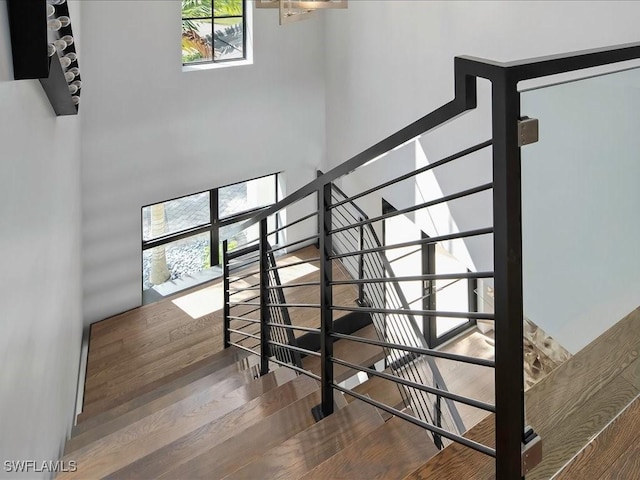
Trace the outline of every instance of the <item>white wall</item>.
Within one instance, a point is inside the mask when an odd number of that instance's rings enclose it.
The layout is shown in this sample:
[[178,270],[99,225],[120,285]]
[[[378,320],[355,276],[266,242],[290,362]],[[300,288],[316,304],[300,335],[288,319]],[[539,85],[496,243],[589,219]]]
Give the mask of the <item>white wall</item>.
[[277,10],[256,10],[254,14],[254,65],[197,72],[182,72],[180,45],[180,1],[123,2],[105,1],[86,2],[83,11],[84,44],[83,77],[83,201],[84,314],[86,322],[92,322],[137,306],[141,300],[141,243],[140,208],[144,205],[277,171],[286,171],[286,194],[313,179],[325,156],[323,16],[283,27],[278,26]]
[[[327,11],[326,31],[327,45],[327,158],[330,166],[336,165],[445,103],[453,99],[453,60],[456,55],[471,55],[504,61],[629,42],[638,41],[637,22],[640,12],[640,2],[588,1],[579,2],[497,1],[402,1],[386,2],[361,0],[350,2],[348,11]],[[420,142],[430,162],[490,137],[488,106],[489,86],[482,81],[478,110],[451,124],[436,130]],[[451,204],[450,208],[459,230],[476,227],[481,216],[477,210],[471,215]],[[490,262],[486,242],[468,243],[467,247],[477,268],[481,269]],[[446,194],[460,187],[460,171],[449,174],[437,174],[441,189]],[[483,169],[467,167],[465,182],[487,174]],[[397,165],[390,161],[383,170],[386,178],[398,174]],[[486,165],[488,151],[477,155],[481,165]],[[549,325],[548,331],[552,336],[561,329],[560,325]],[[544,321],[531,315],[533,321]],[[491,202],[482,202],[487,208]]]
[[[79,117],[56,117],[38,80],[14,81],[6,1],[0,3],[0,231],[0,251],[2,255],[2,274],[0,278],[0,429],[0,477],[10,475],[4,472],[4,460],[57,460],[72,420],[82,332],[80,281],[80,163]],[[72,20],[77,19],[79,5],[75,1],[71,7]],[[42,473],[35,477],[50,476]]]

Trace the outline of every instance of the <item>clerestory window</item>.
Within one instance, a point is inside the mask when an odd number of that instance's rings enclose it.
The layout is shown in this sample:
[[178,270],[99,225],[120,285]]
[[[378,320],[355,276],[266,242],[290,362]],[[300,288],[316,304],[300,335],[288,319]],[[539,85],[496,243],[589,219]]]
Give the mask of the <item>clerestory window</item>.
[[247,46],[246,35],[247,31],[246,0],[182,0],[182,61],[184,66],[238,61],[247,59]]

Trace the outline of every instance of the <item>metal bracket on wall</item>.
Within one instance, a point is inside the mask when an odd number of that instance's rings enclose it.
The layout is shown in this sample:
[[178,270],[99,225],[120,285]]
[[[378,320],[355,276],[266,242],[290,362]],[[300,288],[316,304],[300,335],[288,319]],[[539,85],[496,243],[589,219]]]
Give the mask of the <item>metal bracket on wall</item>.
[[521,147],[530,144],[538,142],[539,138],[539,123],[538,119],[526,117],[522,117],[518,122],[518,146]]
[[542,438],[534,431],[532,427],[528,426],[525,429],[524,440],[522,444],[521,469],[522,475],[523,477],[539,464],[542,462]]

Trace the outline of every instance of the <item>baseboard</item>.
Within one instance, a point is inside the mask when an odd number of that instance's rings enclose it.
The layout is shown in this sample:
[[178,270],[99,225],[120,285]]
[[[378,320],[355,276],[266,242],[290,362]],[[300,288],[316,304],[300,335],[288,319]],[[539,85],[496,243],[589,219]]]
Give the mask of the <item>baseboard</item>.
[[83,412],[84,394],[87,367],[90,331],[90,326],[84,328],[82,339],[81,350],[79,365],[75,408],[73,420],[74,426],[76,425],[78,415]]

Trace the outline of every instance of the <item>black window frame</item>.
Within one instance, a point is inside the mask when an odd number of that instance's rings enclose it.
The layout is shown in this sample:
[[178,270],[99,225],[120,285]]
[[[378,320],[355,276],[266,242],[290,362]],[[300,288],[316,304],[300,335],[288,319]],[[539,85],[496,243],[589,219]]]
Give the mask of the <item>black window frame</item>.
[[[177,197],[152,204],[146,205],[141,208],[141,226],[143,222],[143,210],[159,203],[164,203],[199,194],[209,192],[210,221],[206,223],[147,240],[145,240],[142,231],[142,252],[180,240],[208,232],[210,236],[210,268],[221,265],[221,258],[218,246],[220,242],[220,229],[246,220],[267,209],[279,201],[279,183],[281,172],[271,173],[215,188]],[[275,184],[275,197],[273,203],[220,218],[219,205],[219,189],[264,178],[273,176]],[[275,225],[276,231],[280,226],[280,215],[275,214]],[[279,242],[279,232],[276,232],[276,246]]]
[[[247,60],[247,0],[242,0],[242,15],[215,15],[215,0],[212,0],[211,14],[210,16],[198,17],[183,17],[181,13],[181,22],[187,21],[210,20],[212,29],[211,36],[212,34],[212,58],[209,60],[205,60],[189,62],[182,62],[183,67],[212,64],[229,63]],[[215,52],[213,48],[214,42],[214,35],[213,28],[216,19],[222,19],[225,18],[242,18],[242,57],[235,58],[219,59],[215,59]]]

